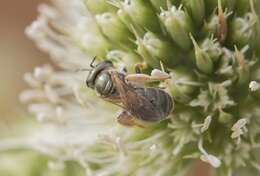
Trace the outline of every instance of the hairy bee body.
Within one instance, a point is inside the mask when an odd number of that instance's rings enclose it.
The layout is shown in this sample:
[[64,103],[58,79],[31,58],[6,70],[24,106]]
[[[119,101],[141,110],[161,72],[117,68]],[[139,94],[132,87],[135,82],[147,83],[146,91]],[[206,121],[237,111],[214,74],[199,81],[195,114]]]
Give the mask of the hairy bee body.
[[[119,107],[123,107],[125,112],[121,114],[127,114],[132,116],[137,120],[145,122],[158,122],[165,119],[170,113],[173,107],[173,103],[172,99],[169,94],[162,90],[158,88],[140,87],[135,87],[125,81],[125,74],[115,71],[112,62],[106,60],[101,62],[95,66],[92,66],[86,81],[87,86],[97,91],[100,96],[108,100],[119,100],[119,103],[123,103]],[[122,122],[127,124],[130,122]],[[128,121],[130,119],[125,119]]]

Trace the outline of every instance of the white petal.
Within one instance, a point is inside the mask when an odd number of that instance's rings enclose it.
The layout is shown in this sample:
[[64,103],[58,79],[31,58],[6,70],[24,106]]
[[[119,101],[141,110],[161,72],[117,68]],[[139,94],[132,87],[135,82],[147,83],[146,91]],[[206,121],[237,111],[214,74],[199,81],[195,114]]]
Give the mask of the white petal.
[[151,73],[151,75],[154,79],[158,78],[159,79],[165,79],[170,78],[170,75],[167,73],[157,69],[153,69]]
[[221,163],[221,161],[216,157],[212,155],[202,155],[200,158],[201,160],[208,163],[214,167],[215,168],[216,168],[220,167]]
[[258,91],[256,90],[260,89],[260,84],[259,83],[255,81],[251,81],[249,85],[250,90],[253,91]]
[[234,131],[238,129],[240,129],[245,126],[248,122],[248,120],[244,118],[243,118],[239,120],[232,126],[231,130]]
[[205,132],[209,127],[212,120],[212,116],[208,116],[204,121],[204,123],[201,129],[201,133]]

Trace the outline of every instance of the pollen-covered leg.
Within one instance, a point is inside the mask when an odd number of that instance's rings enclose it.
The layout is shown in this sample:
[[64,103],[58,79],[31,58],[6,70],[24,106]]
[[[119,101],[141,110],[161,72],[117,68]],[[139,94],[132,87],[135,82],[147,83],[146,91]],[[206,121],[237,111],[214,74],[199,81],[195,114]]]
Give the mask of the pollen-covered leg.
[[125,126],[132,127],[136,126],[139,127],[144,128],[144,126],[140,124],[136,123],[135,119],[130,113],[126,111],[122,111],[117,117],[118,124],[119,122],[120,124]]
[[151,73],[151,75],[144,74],[140,73],[132,74],[128,74],[125,78],[128,82],[132,82],[132,83],[140,85],[143,85],[148,82],[160,81],[164,81],[170,78],[170,75],[167,73],[157,69],[154,69]]
[[141,73],[141,70],[147,67],[146,63],[137,63],[136,65],[135,63],[135,68],[136,74],[128,74],[125,78],[127,81],[137,85],[143,85],[148,82],[160,81],[164,81],[170,78],[170,75],[167,73],[163,71],[156,69],[154,69],[151,73],[151,75]]

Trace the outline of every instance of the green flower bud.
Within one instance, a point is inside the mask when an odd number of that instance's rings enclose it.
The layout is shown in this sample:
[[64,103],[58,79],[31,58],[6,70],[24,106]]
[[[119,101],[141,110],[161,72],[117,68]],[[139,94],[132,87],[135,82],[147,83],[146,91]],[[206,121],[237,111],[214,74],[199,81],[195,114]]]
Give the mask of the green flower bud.
[[229,15],[225,15],[225,11],[224,13],[222,5],[221,0],[218,0],[218,20],[217,33],[217,37],[219,41],[223,43],[226,39],[228,31],[227,22],[227,16]]
[[[114,42],[122,45],[122,44],[126,45],[131,46],[132,42],[130,41],[131,37],[133,39],[134,36],[132,34],[128,29],[119,19],[116,14],[110,13],[108,13],[110,12],[99,15],[97,15],[96,18],[97,22],[101,28],[101,29],[105,36],[109,38],[110,40]],[[127,36],[129,37],[126,37]]]
[[219,20],[217,13],[216,15],[215,13],[211,15],[208,21],[205,21],[205,22],[202,29],[202,33],[204,36],[208,36],[213,34],[215,37],[217,33],[218,22],[218,18]]
[[209,74],[213,72],[213,67],[214,67],[212,59],[210,57],[207,52],[201,49],[195,40],[192,36],[191,34],[191,38],[194,46],[196,63],[197,68],[204,73]]
[[107,2],[107,0],[84,0],[85,5],[90,12],[94,14],[98,14],[110,11],[112,12],[116,11],[116,8]]
[[220,123],[224,124],[228,124],[232,122],[234,118],[232,114],[225,112],[221,110],[219,113],[218,120]]
[[171,78],[169,81],[170,91],[174,99],[175,100],[181,103],[187,103],[192,99],[192,95],[197,88],[199,84],[196,81],[195,75],[189,70],[185,67],[178,67],[178,68],[171,70],[170,76],[171,74]]
[[127,72],[134,73],[135,71],[134,63],[140,63],[142,60],[141,56],[138,55],[138,54],[130,52],[126,52],[118,50],[113,50],[108,53],[106,58],[110,60],[115,60],[115,63],[124,63],[124,65],[119,65],[118,67],[120,68],[125,67],[127,70]]
[[137,25],[141,26],[146,30],[157,33],[161,31],[161,29],[158,18],[157,18],[156,14],[153,9],[150,2],[146,0],[132,0],[130,1],[125,1],[124,5],[123,3],[124,8],[128,13],[132,19]]
[[205,5],[204,0],[182,0],[183,3],[188,12],[192,18],[194,23],[198,26],[202,25],[204,19],[205,13]]
[[215,10],[212,15],[209,18],[204,24],[202,30],[202,35],[205,36],[209,36],[207,37],[214,35],[220,42],[224,42],[228,33],[227,23],[227,19],[231,13],[227,12],[228,11],[223,12],[223,8],[222,8],[221,4],[219,4],[218,9],[218,13],[216,14]]
[[137,51],[142,57],[147,64],[152,67],[156,68],[160,68],[160,61],[153,57],[148,51],[144,45],[144,43],[142,39],[138,38],[137,41],[137,46],[138,44]]
[[185,14],[185,12],[179,8],[178,10],[175,6],[172,6],[170,10],[166,11],[164,11],[160,14],[160,18],[165,26],[167,31],[170,35],[173,40],[178,46],[184,50],[189,50],[192,44],[191,40],[190,39],[189,34],[192,30],[191,22],[189,16]]
[[119,9],[117,12],[117,14],[120,20],[128,27],[130,27],[129,23],[130,25],[132,22],[131,18],[128,13],[124,10],[123,9]]
[[222,51],[223,55],[221,57],[218,65],[219,65],[217,69],[216,74],[228,79],[233,79],[233,78],[235,75],[235,71],[233,67],[233,52],[232,52],[226,48],[223,48]]
[[243,53],[241,53],[235,46],[235,52],[234,54],[237,64],[236,70],[237,74],[237,84],[240,85],[246,84],[248,85],[250,78],[250,70],[249,66],[244,57]]
[[158,59],[156,60],[161,61],[170,68],[174,68],[173,67],[180,62],[181,58],[180,52],[173,46],[173,44],[159,36],[154,34],[150,32],[147,32],[144,37],[143,39],[143,43],[146,49],[152,57]]
[[200,46],[202,50],[207,52],[210,58],[215,62],[219,59],[222,54],[222,49],[219,42],[218,43],[217,39],[213,39],[211,36],[211,38],[207,38],[202,42]]
[[93,33],[92,35],[82,36],[83,40],[77,42],[77,43],[82,50],[90,55],[94,55],[92,56],[98,55],[100,57],[105,57],[107,50],[109,50],[111,46],[105,38],[99,33]]
[[251,45],[255,45],[257,37],[256,38],[257,31],[256,33],[257,28],[256,27],[257,21],[257,17],[255,14],[251,13],[247,13],[244,17],[238,17],[233,19],[230,26],[230,36],[229,40],[232,45],[235,44],[239,47],[242,47],[248,44],[249,42]]
[[139,34],[142,36],[145,34],[145,30],[133,22],[133,21],[128,13],[125,9],[119,9],[117,12],[117,14],[120,19],[125,25],[126,26],[127,26],[130,31],[133,26],[134,28],[137,32]]

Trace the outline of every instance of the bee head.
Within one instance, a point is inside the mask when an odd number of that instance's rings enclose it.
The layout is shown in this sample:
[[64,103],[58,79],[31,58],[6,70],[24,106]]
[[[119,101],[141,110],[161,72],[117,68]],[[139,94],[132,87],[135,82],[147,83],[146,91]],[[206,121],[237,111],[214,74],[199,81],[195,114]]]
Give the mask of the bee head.
[[101,62],[96,65],[93,65],[96,58],[96,56],[92,61],[90,65],[91,68],[89,72],[88,76],[86,80],[86,85],[91,88],[94,89],[95,83],[95,81],[97,77],[102,71],[108,69],[106,68],[110,68],[113,67],[113,63],[111,61],[107,60],[105,60]]

